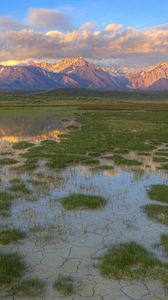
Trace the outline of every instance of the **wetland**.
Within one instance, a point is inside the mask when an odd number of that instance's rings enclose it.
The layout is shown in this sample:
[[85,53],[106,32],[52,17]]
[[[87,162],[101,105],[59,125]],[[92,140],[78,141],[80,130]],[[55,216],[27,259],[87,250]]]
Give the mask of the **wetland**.
[[38,98],[38,103],[0,102],[0,300],[51,300],[55,299],[80,300],[86,299],[101,300],[168,300],[168,159],[168,102],[123,101],[97,100],[64,100],[50,101],[49,106],[44,100],[40,103]]

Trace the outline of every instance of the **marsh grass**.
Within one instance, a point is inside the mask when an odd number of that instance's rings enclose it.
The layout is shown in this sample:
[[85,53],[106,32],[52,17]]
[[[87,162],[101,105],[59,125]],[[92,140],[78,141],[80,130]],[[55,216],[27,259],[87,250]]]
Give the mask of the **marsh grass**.
[[167,256],[168,256],[168,234],[165,234],[161,235],[161,244]]
[[111,157],[114,162],[119,165],[135,166],[139,166],[143,164],[139,161],[137,160],[135,160],[127,159],[119,155],[115,155]]
[[7,192],[5,191],[0,191],[0,215],[3,216],[7,216],[9,215],[9,211],[12,203],[13,196]]
[[106,205],[106,200],[103,198],[99,196],[88,195],[80,194],[72,194],[72,195],[65,197],[62,201],[62,203],[63,207],[69,210],[84,209],[96,209],[101,208]]
[[16,291],[19,296],[25,296],[30,298],[28,299],[32,299],[32,297],[42,297],[45,291],[45,282],[37,278],[27,278],[29,279],[22,280],[18,286],[16,286]]
[[158,259],[139,245],[133,242],[126,244],[121,244],[115,247],[108,251],[108,253],[104,255],[101,259],[99,266],[100,271],[103,276],[116,279],[131,280],[142,280],[146,279],[161,280],[167,285],[168,281],[168,264],[160,262]]
[[4,159],[0,159],[0,166],[7,165],[12,165],[18,163],[18,161],[14,159],[10,158],[2,158]]
[[17,170],[21,172],[33,172],[38,166],[38,161],[35,159],[30,158],[32,159],[27,160],[24,164],[18,167]]
[[110,165],[102,165],[93,167],[92,166],[92,170],[99,171],[107,171],[114,170],[114,166]]
[[160,184],[156,184],[158,185],[152,185],[149,191],[148,190],[148,195],[150,199],[155,200],[162,202],[168,202],[168,185]]
[[11,181],[11,185],[9,189],[11,192],[25,194],[31,194],[31,191],[27,188],[26,184],[19,179],[15,179]]
[[25,238],[26,237],[26,233],[23,231],[19,229],[14,229],[16,228],[12,229],[8,228],[9,229],[4,229],[0,230],[0,245],[6,245],[11,243],[16,242]]
[[151,156],[151,153],[149,152],[138,152],[136,153],[140,156]]
[[25,269],[25,265],[21,257],[17,253],[11,254],[0,253],[0,284],[1,286],[4,285],[8,286],[18,279],[21,278],[24,273]]
[[65,277],[67,276],[61,276],[60,274],[54,284],[54,288],[59,291],[62,295],[66,296],[70,296],[70,295],[74,294],[74,292],[73,279],[69,276]]
[[34,144],[27,141],[23,141],[16,143],[13,145],[13,149],[18,150],[22,150],[30,148],[34,146]]
[[168,162],[168,158],[158,156],[154,156],[153,159],[154,162],[159,162],[157,163],[161,162],[160,163],[164,162]]
[[168,206],[156,205],[149,204],[149,205],[144,206],[144,210],[148,216],[150,218],[156,221],[165,225],[168,225]]

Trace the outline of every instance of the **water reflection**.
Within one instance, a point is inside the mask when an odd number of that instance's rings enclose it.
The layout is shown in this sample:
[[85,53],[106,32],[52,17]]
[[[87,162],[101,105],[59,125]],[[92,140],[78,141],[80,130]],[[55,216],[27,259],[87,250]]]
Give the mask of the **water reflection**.
[[43,109],[39,109],[35,108],[33,109],[16,109],[8,111],[5,109],[0,111],[0,140],[5,142],[14,143],[24,140],[29,140],[33,142],[37,142],[42,141],[48,139],[53,139],[59,141],[61,135],[67,133],[69,127],[72,126],[80,127],[80,124],[77,123],[72,115],[67,119],[65,119],[64,112],[56,110],[53,108]]

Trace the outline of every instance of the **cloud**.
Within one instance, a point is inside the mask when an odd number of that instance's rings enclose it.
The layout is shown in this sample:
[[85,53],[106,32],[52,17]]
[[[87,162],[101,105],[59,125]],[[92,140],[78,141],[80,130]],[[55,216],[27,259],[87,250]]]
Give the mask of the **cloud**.
[[72,26],[70,21],[70,17],[61,11],[57,10],[49,9],[31,9],[28,14],[27,17],[28,23],[34,27],[41,29],[50,30],[54,29],[65,30],[65,31],[68,30],[72,29]]
[[24,24],[20,22],[18,22],[10,18],[6,17],[0,17],[0,29],[1,31],[12,30],[19,30],[23,28],[24,26]]
[[157,27],[143,30],[136,30],[132,28],[128,28],[124,29],[121,24],[109,24],[100,31],[94,23],[89,22],[74,30],[71,26],[69,17],[61,11],[44,9],[33,9],[29,11],[27,18],[27,23],[20,23],[7,18],[0,18],[0,28],[2,28],[0,35],[0,61],[13,60],[22,61],[31,59],[46,60],[55,60],[67,57],[72,57],[83,56],[88,59],[99,61],[120,61],[131,64],[150,64],[168,60],[168,24],[164,24]]

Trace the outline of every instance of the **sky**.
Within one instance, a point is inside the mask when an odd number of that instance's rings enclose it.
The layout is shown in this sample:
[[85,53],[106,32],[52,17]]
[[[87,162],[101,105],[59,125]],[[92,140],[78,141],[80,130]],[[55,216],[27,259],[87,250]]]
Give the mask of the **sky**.
[[153,65],[164,61],[168,61],[168,0],[142,0],[138,1],[134,0],[85,0],[81,1],[73,0],[70,1],[66,0],[11,0],[9,1],[2,1],[0,8],[0,62],[6,64],[12,64],[23,63],[34,60],[41,61],[41,60],[56,61],[63,58],[83,56],[87,59],[92,60],[101,65],[109,65],[142,66]]

